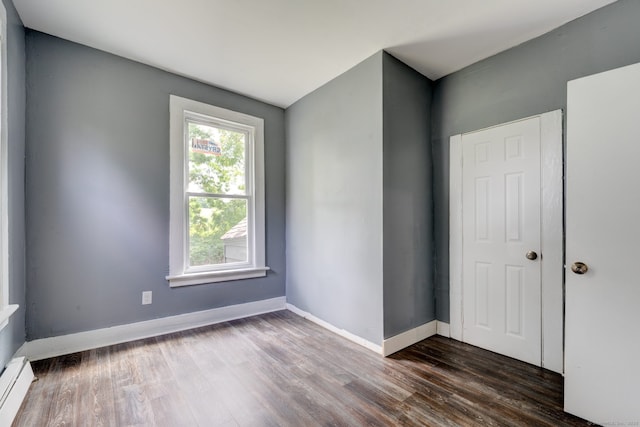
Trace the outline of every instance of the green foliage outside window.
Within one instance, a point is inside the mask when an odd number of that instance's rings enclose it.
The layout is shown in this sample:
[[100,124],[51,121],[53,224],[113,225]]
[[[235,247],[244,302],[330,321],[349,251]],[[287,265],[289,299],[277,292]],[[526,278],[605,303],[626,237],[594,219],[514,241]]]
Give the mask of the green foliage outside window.
[[[220,144],[221,150],[220,155],[205,154],[189,150],[189,175],[190,191],[221,195],[245,195],[245,134],[204,125],[189,123],[189,138],[214,139]],[[247,215],[247,199],[234,199],[221,196],[192,196],[189,200],[189,262],[191,266],[207,265],[225,263],[224,241],[220,238]]]

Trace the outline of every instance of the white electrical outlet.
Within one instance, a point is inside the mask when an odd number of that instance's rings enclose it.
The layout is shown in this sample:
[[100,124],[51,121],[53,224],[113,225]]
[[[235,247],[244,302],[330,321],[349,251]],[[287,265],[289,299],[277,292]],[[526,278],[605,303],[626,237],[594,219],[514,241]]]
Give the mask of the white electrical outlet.
[[142,305],[145,305],[152,304],[152,291],[143,291],[142,294]]

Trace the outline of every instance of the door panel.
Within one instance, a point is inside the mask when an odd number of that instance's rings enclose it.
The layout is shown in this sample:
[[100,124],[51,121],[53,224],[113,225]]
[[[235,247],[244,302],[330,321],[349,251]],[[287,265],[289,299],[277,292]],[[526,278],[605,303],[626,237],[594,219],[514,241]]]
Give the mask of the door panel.
[[[638,263],[640,232],[640,192],[637,187],[640,177],[640,141],[637,128],[640,115],[640,65],[635,65],[572,81],[568,83],[567,135],[566,259],[567,263],[566,282],[565,401],[565,410],[592,421],[605,424],[640,422],[640,331],[640,283],[635,267]],[[579,276],[569,269],[576,260],[586,263],[590,270]]]
[[512,336],[520,338],[524,338],[523,331],[525,306],[524,295],[524,268],[513,266],[506,266],[506,319],[506,334]]
[[461,140],[463,161],[462,171],[463,275],[463,341],[537,365],[541,365],[541,301],[540,260],[527,260],[525,255],[529,250],[540,251],[540,118],[534,118],[463,135]]

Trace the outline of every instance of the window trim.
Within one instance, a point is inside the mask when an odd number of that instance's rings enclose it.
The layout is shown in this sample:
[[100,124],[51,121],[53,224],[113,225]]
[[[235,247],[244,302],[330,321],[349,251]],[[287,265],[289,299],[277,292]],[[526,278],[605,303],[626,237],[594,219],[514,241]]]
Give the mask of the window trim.
[[6,33],[7,23],[5,6],[0,2],[0,107],[1,111],[0,134],[0,330],[7,326],[9,317],[20,307],[16,304],[9,304],[9,273],[8,238],[9,230],[8,207],[8,122],[7,115],[8,111],[7,88],[7,54]]
[[[170,95],[170,243],[169,274],[166,278],[171,287],[194,285],[260,277],[264,277],[269,269],[265,263],[265,223],[264,172],[264,119],[173,95]],[[250,196],[253,202],[248,202],[248,225],[252,230],[253,239],[248,240],[250,259],[245,263],[234,263],[228,268],[217,266],[208,270],[202,267],[188,268],[188,234],[187,230],[188,214],[187,168],[188,148],[185,142],[186,129],[184,125],[186,114],[204,115],[212,118],[217,122],[246,130],[251,130],[253,137],[249,144],[247,160],[247,179],[252,181],[252,192]]]

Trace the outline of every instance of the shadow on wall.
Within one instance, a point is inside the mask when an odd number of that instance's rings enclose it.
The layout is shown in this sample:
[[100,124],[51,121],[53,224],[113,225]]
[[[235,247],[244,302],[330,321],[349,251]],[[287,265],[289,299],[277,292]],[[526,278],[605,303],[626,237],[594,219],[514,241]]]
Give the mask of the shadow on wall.
[[[509,48],[517,45],[531,38],[531,34],[524,33],[517,38],[513,38],[513,27],[507,20],[500,21],[496,20],[489,28],[480,28],[479,24],[475,27],[464,26],[464,31],[461,31],[463,25],[448,33],[440,33],[438,37],[390,47],[384,50],[398,59],[409,64],[413,62],[408,58],[425,57],[432,56],[442,58],[442,63],[455,65],[453,67],[434,64],[424,67],[416,67],[415,69],[432,80],[438,79],[452,72],[452,68],[456,71],[489,57],[505,49],[496,50],[494,46],[502,44],[503,40],[510,39]],[[460,19],[465,19],[461,14]],[[484,54],[478,52],[489,52]]]

